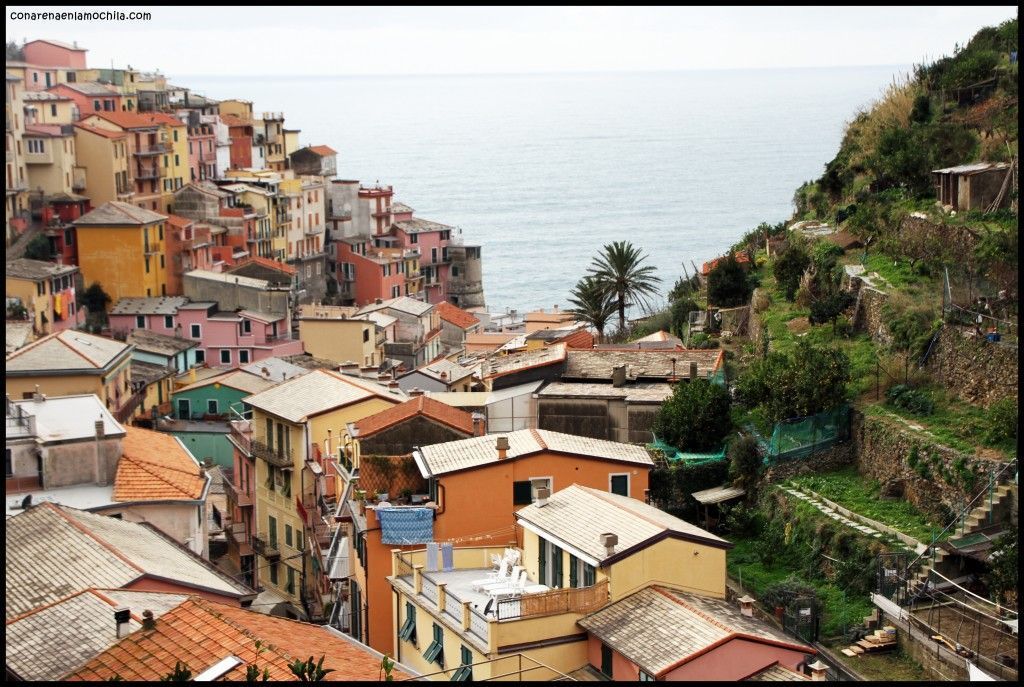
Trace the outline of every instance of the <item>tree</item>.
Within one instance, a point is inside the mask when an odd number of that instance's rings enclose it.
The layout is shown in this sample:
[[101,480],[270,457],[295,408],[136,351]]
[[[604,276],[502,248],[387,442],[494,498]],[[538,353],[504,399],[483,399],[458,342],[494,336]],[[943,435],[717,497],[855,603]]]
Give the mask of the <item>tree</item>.
[[813,300],[810,307],[809,321],[812,325],[832,322],[833,335],[836,331],[836,323],[839,316],[853,303],[853,298],[847,291],[835,290]]
[[756,360],[737,381],[737,390],[741,403],[749,409],[761,408],[771,424],[791,418],[808,416],[837,407],[846,401],[846,386],[850,379],[849,360],[844,352],[836,348],[815,346],[801,338],[790,353],[771,352],[761,360]]
[[187,665],[180,661],[176,661],[174,670],[166,676],[160,678],[160,681],[192,681],[192,674]]
[[775,261],[773,268],[773,274],[786,299],[793,302],[802,276],[810,263],[810,257],[802,244],[791,240],[786,248]]
[[747,489],[748,495],[758,480],[763,469],[763,457],[756,439],[750,435],[743,435],[738,439],[731,442],[727,454],[727,458],[729,465],[729,478],[737,485]]
[[716,306],[728,308],[743,305],[748,301],[752,290],[746,271],[736,259],[733,253],[729,253],[717,263],[708,276],[708,301]]
[[721,385],[713,383],[705,379],[694,379],[687,382],[677,383],[671,397],[663,403],[653,425],[653,431],[666,442],[684,451],[701,452],[719,450],[723,440],[732,429],[729,392]]
[[686,327],[688,323],[689,313],[701,309],[695,301],[687,297],[688,298],[680,298],[673,301],[670,308],[670,328],[672,333],[682,338]]
[[653,266],[640,266],[646,257],[629,242],[623,241],[605,245],[602,253],[593,259],[591,271],[593,277],[602,288],[616,303],[619,315],[619,331],[625,331],[625,313],[627,306],[638,304],[645,308],[648,308],[648,298],[657,294],[656,286],[662,279],[654,274],[655,270]]
[[572,290],[568,302],[573,306],[570,310],[579,320],[592,326],[597,330],[599,341],[603,339],[605,329],[609,320],[615,311],[615,304],[606,290],[593,276],[587,276],[580,280]]
[[94,282],[81,293],[79,305],[85,306],[89,312],[90,318],[95,318],[100,322],[106,321],[105,309],[107,304],[111,302],[111,298],[102,288],[100,282]]
[[985,576],[985,580],[993,597],[997,603],[1003,603],[1012,592],[1016,593],[1019,580],[1018,575],[1019,566],[1018,553],[1018,535],[1016,523],[1010,523],[1009,528],[995,543],[989,558],[989,571]]
[[12,61],[23,61],[24,57],[22,49],[15,40],[11,40],[6,43],[6,59]]
[[323,681],[327,674],[334,671],[334,669],[323,669],[322,666],[325,656],[322,655],[317,663],[313,663],[313,657],[311,656],[304,662],[296,658],[289,666],[291,672],[303,682],[319,681]]
[[33,236],[28,242],[25,249],[24,257],[30,259],[44,261],[50,261],[51,257],[51,252],[49,240],[45,235],[40,233]]

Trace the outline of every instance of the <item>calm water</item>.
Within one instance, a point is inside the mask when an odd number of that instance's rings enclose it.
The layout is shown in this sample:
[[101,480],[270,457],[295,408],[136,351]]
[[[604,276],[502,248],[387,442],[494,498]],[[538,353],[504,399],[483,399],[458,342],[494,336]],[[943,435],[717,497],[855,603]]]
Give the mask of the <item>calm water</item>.
[[805,180],[816,178],[838,147],[845,122],[877,96],[899,67],[850,68],[662,73],[473,76],[255,78],[174,77],[173,81],[215,98],[235,97],[253,101],[256,111],[285,111],[287,128],[301,128],[303,144],[327,144],[339,151],[339,177],[394,185],[395,198],[415,208],[417,216],[463,227],[466,241],[483,245],[485,293],[489,309],[549,307],[564,300],[601,245],[626,238],[646,250],[668,289],[690,260],[698,264],[720,253],[759,221],[777,222],[791,216],[793,191]]

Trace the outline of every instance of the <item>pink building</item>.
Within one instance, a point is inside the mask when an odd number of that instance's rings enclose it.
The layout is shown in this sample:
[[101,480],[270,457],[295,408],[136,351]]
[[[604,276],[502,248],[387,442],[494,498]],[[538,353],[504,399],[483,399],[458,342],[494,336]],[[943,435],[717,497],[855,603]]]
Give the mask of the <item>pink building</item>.
[[26,43],[23,47],[24,61],[30,64],[51,67],[62,67],[74,69],[86,69],[86,49],[77,47],[77,43],[69,44],[64,42],[45,39],[39,39]]
[[167,294],[171,296],[181,295],[183,291],[182,274],[195,269],[217,271],[223,266],[215,263],[212,253],[216,239],[224,235],[224,229],[175,215],[169,214],[166,223],[166,238],[164,246],[168,268],[166,274]]
[[411,208],[408,213],[409,219],[399,220],[396,215],[391,235],[397,239],[397,245],[420,249],[420,273],[424,280],[423,285],[426,292],[426,301],[433,304],[447,301],[452,262],[449,252],[449,247],[452,235],[456,231],[454,227],[423,219],[412,218]]
[[242,310],[235,312],[219,312],[215,302],[190,302],[186,297],[166,297],[162,298],[122,298],[111,310],[109,318],[112,334],[125,333],[138,328],[201,342],[196,351],[196,363],[216,368],[231,369],[270,357],[301,354],[305,351],[302,341],[291,338],[285,316]]
[[96,82],[77,82],[79,83],[59,84],[47,89],[47,91],[72,100],[78,113],[79,120],[91,114],[108,112],[120,112],[126,109],[124,96],[114,87]]
[[378,299],[385,300],[402,296],[416,296],[422,281],[420,274],[411,268],[411,260],[418,256],[415,250],[403,248],[377,248],[367,236],[341,239],[336,244],[338,269],[336,273],[342,295],[359,308]]
[[191,172],[191,178],[193,182],[216,178],[216,132],[213,124],[201,124],[188,128],[189,163]]

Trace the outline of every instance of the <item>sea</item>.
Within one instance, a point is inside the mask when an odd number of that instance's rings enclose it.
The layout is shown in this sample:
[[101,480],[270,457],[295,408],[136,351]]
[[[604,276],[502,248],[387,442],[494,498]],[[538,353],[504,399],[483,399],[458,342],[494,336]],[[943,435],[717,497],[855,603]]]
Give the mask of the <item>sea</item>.
[[252,100],[256,111],[284,111],[286,128],[300,128],[302,145],[326,144],[338,151],[338,177],[394,186],[396,200],[415,208],[415,216],[461,227],[466,243],[482,246],[485,298],[490,312],[566,306],[569,292],[604,245],[625,239],[640,247],[663,280],[659,305],[677,277],[719,254],[762,221],[776,223],[792,216],[794,191],[801,183],[818,177],[839,147],[845,124],[874,101],[906,66],[657,72],[502,75],[248,77],[176,76],[169,80],[211,98]]

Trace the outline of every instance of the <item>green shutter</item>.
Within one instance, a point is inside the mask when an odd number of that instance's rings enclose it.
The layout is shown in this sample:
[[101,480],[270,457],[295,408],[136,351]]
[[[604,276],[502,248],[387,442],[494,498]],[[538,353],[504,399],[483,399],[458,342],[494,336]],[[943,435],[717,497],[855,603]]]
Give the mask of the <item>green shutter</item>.
[[547,541],[538,538],[539,547],[538,548],[538,572],[539,582],[542,584],[546,584],[546,559]]
[[578,560],[574,555],[570,555],[569,564],[569,588],[576,588],[579,586],[578,571]]
[[532,501],[532,490],[530,480],[524,481],[517,481],[513,483],[513,503],[517,505],[526,504],[530,504]]
[[552,587],[559,588],[564,587],[563,568],[563,559],[562,550],[556,546],[552,546],[552,572],[553,582]]
[[596,582],[596,569],[592,566],[588,564],[584,564],[584,577],[583,586],[588,587],[593,586]]
[[628,475],[615,475],[611,477],[611,493],[629,497],[628,480]]

